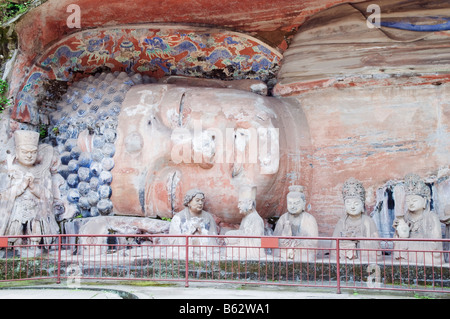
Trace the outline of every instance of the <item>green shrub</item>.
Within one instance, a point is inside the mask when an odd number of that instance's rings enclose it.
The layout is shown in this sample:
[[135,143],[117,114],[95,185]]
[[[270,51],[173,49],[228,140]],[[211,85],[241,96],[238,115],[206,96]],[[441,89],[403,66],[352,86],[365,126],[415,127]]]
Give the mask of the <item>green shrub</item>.
[[0,23],[4,23],[18,15],[19,15],[27,11],[29,7],[32,2],[31,0],[20,4],[9,2],[11,1],[2,1],[0,0]]
[[0,79],[0,113],[2,113],[6,108],[10,106],[11,102],[9,98],[7,97],[8,91],[8,83],[5,81]]

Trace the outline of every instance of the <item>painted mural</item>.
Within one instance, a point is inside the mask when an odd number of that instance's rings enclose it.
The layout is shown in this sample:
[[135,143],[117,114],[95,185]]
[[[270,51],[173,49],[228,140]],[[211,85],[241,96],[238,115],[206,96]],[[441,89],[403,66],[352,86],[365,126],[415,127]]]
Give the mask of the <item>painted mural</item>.
[[266,81],[274,77],[278,69],[282,55],[256,39],[242,34],[220,30],[190,28],[185,30],[177,28],[163,27],[154,28],[142,27],[127,28],[123,27],[90,30],[79,32],[67,37],[51,47],[32,68],[17,96],[12,116],[18,121],[36,124],[41,122],[39,110],[49,107],[39,99],[43,95],[52,93],[43,90],[43,82],[50,80],[72,82],[101,71],[124,72],[131,74],[138,73],[156,79],[169,75],[179,75],[227,80],[248,79],[255,79]]

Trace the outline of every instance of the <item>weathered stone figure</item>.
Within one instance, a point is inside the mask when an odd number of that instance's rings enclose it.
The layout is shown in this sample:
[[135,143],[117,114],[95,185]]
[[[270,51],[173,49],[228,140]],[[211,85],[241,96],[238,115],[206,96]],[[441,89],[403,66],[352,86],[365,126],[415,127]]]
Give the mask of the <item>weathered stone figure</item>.
[[[445,206],[444,212],[444,216],[440,218],[441,224],[442,222],[445,226],[445,238],[449,239],[450,237],[450,204],[449,204]],[[444,250],[448,251],[450,248],[450,243],[446,242],[445,242],[443,246]],[[449,260],[449,254],[447,253],[445,253],[445,262],[448,262]]]
[[[405,197],[406,207],[406,211],[403,217],[397,217],[394,221],[393,226],[396,230],[395,238],[407,238],[442,239],[442,235],[439,217],[435,213],[431,212],[429,207],[431,196],[430,188],[425,183],[417,174],[408,174],[405,178],[404,183],[406,198]],[[399,250],[407,250],[407,252],[396,252],[394,256],[397,260],[405,259],[415,263],[440,264],[443,262],[442,253],[438,252],[442,249],[442,242],[437,241],[433,242],[425,241],[400,241],[395,243],[395,248]],[[409,229],[409,235],[407,236],[408,232],[404,230],[402,231],[400,227],[406,224]]]
[[[264,222],[263,220],[256,210],[256,187],[244,186],[239,189],[239,200],[238,207],[241,214],[244,215],[238,230],[232,230],[227,232],[226,235],[231,236],[264,236]],[[265,254],[263,249],[261,249],[261,242],[260,238],[227,238],[226,242],[228,246],[244,246],[249,248],[229,249],[227,253],[228,255],[232,254],[235,257],[242,259],[258,259]]]
[[[306,201],[302,186],[290,186],[287,198],[287,206],[288,212],[282,215],[278,221],[274,232],[274,236],[316,237],[318,237],[318,226],[315,218],[310,214],[305,211]],[[276,255],[281,254],[282,257],[299,261],[309,261],[313,260],[316,252],[313,248],[317,247],[317,240],[293,239],[280,239],[280,247],[292,248],[285,251],[277,251]],[[296,249],[294,248],[307,248],[305,249]]]
[[[31,243],[35,245],[39,244],[42,240],[44,244],[50,244],[54,239],[50,237],[38,237],[41,235],[47,235],[56,234],[60,231],[56,222],[54,212],[54,206],[56,203],[60,204],[59,199],[55,199],[53,192],[54,191],[52,173],[57,170],[51,165],[58,165],[58,161],[54,161],[53,147],[44,144],[39,147],[39,133],[30,131],[16,131],[14,135],[15,141],[15,157],[10,156],[8,160],[8,170],[9,186],[6,191],[2,194],[1,211],[3,216],[0,227],[0,235],[12,236],[29,235],[38,235],[31,238]],[[10,238],[9,241],[13,243],[21,240],[18,238]]]
[[[174,235],[179,235],[183,234],[190,235],[218,235],[217,226],[214,217],[210,213],[203,210],[205,200],[205,196],[203,192],[197,189],[192,189],[187,192],[184,199],[184,204],[185,208],[174,216],[170,224],[169,234]],[[194,239],[194,244],[215,244],[216,240],[213,238],[203,238]],[[170,240],[172,244],[184,244],[185,242],[184,238],[174,238]]]
[[[344,183],[342,193],[345,206],[345,216],[339,220],[334,230],[333,237],[358,238],[366,237],[369,238],[375,238],[379,237],[375,222],[368,216],[364,214],[365,208],[365,190],[361,182],[354,178],[350,178]],[[376,241],[350,240],[340,241],[340,257],[350,259],[362,259],[371,261],[375,261],[376,257],[379,253],[378,251],[379,243]],[[359,252],[357,249],[361,249]]]

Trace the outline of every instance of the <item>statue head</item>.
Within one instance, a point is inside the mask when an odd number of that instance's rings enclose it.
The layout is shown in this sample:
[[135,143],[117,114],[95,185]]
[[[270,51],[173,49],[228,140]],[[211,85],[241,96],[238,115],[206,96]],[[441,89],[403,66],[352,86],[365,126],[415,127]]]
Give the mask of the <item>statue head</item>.
[[409,212],[421,212],[426,209],[430,198],[431,194],[429,187],[421,179],[418,175],[414,174],[409,174],[405,176],[404,186],[405,184],[405,195],[406,195],[405,199],[407,208]]
[[186,194],[184,200],[184,206],[188,207],[191,212],[195,214],[199,214],[202,212],[204,205],[205,200],[205,196],[203,192],[197,189],[190,189]]
[[444,215],[449,216],[450,216],[450,204],[447,204],[444,209]]
[[256,207],[256,187],[254,186],[242,186],[239,191],[238,207],[241,214],[247,214],[253,211]]
[[16,157],[19,163],[25,166],[32,166],[36,163],[38,150],[39,137],[40,137],[39,133],[31,131],[19,130],[14,133],[16,152]]
[[[164,216],[173,210],[180,211],[183,196],[189,189],[196,188],[202,189],[208,197],[212,211],[225,222],[237,223],[241,218],[237,203],[240,186],[255,185],[265,194],[262,202],[267,203],[275,193],[268,193],[275,181],[282,173],[280,144],[284,138],[284,131],[279,129],[279,116],[274,110],[285,107],[280,101],[248,92],[223,88],[193,87],[186,87],[170,84],[149,84],[141,87],[135,86],[128,91],[118,118],[117,134],[123,136],[115,145],[117,151],[114,156],[115,166],[115,181],[112,186],[113,190],[112,200],[118,213],[131,214],[144,214],[148,216]],[[139,186],[129,183],[135,176],[141,180]],[[134,204],[124,200],[132,191]],[[123,174],[123,178],[118,176],[131,169],[132,173]],[[277,185],[277,190],[285,188]]]
[[349,178],[344,184],[342,192],[343,197],[345,206],[346,213],[351,216],[357,216],[361,215],[364,211],[365,199],[365,190],[361,182],[354,178]]
[[295,185],[289,187],[289,192],[287,196],[287,208],[289,213],[293,215],[297,215],[304,211],[306,206],[306,201],[305,196],[303,192],[303,186]]

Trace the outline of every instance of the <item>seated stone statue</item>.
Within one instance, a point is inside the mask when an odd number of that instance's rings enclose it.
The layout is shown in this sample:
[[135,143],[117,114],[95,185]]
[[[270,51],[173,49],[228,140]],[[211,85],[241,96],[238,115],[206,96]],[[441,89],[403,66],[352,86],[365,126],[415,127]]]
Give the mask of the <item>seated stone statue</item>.
[[232,246],[247,247],[237,249],[231,248],[227,250],[227,256],[244,260],[247,259],[258,259],[265,255],[264,249],[261,249],[261,239],[256,237],[264,236],[265,233],[264,228],[264,222],[263,220],[256,210],[256,187],[244,186],[239,189],[239,199],[238,206],[240,214],[244,215],[240,225],[239,229],[226,232],[225,236],[254,236],[257,238],[227,238],[226,241],[227,246]]
[[[306,203],[305,197],[302,186],[292,186],[288,188],[290,190],[287,196],[287,206],[288,212],[282,215],[277,222],[274,232],[274,236],[278,236],[283,237],[287,236],[304,237],[318,237],[318,226],[315,218],[310,214],[305,211]],[[292,259],[298,261],[313,261],[316,253],[315,249],[309,249],[317,247],[317,240],[297,239],[280,239],[280,247],[291,248],[286,250],[277,250],[275,254],[288,259]],[[297,249],[299,248],[308,248],[306,249]]]
[[[55,163],[53,148],[49,145],[39,145],[39,133],[30,131],[19,131],[14,132],[15,144],[15,155],[8,158],[8,180],[9,188],[2,194],[1,205],[0,235],[12,236],[37,235],[30,240],[33,245],[40,244],[42,239],[43,244],[52,244],[53,237],[41,237],[41,235],[50,235],[59,233],[59,228],[54,215],[54,204],[60,199],[53,196],[52,173],[57,170],[51,165],[57,165],[57,160]],[[26,244],[30,242],[24,242],[18,237],[10,237],[9,242]]]
[[[447,204],[444,209],[444,216],[441,217],[440,220],[445,226],[445,238],[448,239],[450,238],[450,204]],[[449,251],[450,249],[450,244],[449,242],[445,242],[443,246],[443,247],[445,251]],[[445,262],[449,262],[449,252],[445,253]]]
[[[205,200],[205,196],[203,192],[197,189],[192,189],[187,192],[184,199],[184,204],[185,208],[174,216],[172,219],[169,231],[169,235],[218,235],[217,226],[214,217],[210,213],[203,210]],[[194,245],[215,245],[216,242],[215,238],[204,238],[199,237],[190,242]],[[173,244],[185,245],[185,238],[174,238],[169,241]]]
[[[397,216],[392,226],[396,229],[395,238],[407,238],[442,239],[442,232],[439,217],[434,213],[430,211],[430,204],[431,194],[430,189],[418,175],[414,174],[408,174],[405,178],[404,182],[405,192],[406,213],[402,216]],[[440,265],[443,261],[442,248],[442,242],[438,241],[429,242],[427,241],[399,241],[394,243],[395,252],[394,257],[398,260],[404,259],[414,263],[422,263]]]
[[[345,215],[338,221],[333,233],[333,237],[340,237],[349,238],[349,240],[340,241],[340,258],[353,259],[357,259],[375,262],[377,255],[382,254],[378,251],[379,245],[378,241],[353,240],[350,238],[375,238],[379,237],[375,222],[368,216],[364,214],[365,208],[365,190],[361,182],[354,178],[350,178],[344,183],[342,192],[345,208]],[[333,242],[333,248],[335,248],[335,242]]]

